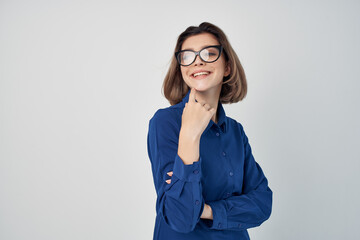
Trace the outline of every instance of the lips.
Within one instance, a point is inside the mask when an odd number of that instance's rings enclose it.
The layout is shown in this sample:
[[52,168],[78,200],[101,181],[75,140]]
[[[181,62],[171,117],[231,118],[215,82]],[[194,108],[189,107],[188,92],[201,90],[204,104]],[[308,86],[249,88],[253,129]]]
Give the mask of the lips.
[[203,76],[203,75],[207,76],[211,74],[211,73],[210,71],[202,70],[198,70],[194,72],[190,75],[195,78],[198,76]]

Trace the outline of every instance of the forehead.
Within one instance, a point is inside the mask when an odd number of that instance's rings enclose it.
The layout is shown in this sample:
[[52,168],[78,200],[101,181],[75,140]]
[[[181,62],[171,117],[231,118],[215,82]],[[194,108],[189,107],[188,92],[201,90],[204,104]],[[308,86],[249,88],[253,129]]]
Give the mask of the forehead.
[[186,50],[184,49],[198,51],[207,46],[212,45],[219,45],[219,43],[215,36],[209,33],[203,33],[195,35],[189,37],[184,41],[182,45],[181,50]]

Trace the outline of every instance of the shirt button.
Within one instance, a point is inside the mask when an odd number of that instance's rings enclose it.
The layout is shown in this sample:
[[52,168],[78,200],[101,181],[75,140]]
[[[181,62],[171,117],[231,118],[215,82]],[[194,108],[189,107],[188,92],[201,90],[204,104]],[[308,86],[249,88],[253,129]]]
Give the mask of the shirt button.
[[233,176],[233,172],[231,170],[229,173],[230,176]]
[[199,200],[196,200],[195,203],[197,205],[199,205],[200,201],[199,203]]
[[218,223],[218,228],[222,227],[221,226],[221,223]]
[[217,136],[221,135],[217,132],[216,135]]
[[222,152],[222,155],[225,156],[227,154],[224,152]]
[[194,174],[198,174],[199,172],[197,169],[193,171]]

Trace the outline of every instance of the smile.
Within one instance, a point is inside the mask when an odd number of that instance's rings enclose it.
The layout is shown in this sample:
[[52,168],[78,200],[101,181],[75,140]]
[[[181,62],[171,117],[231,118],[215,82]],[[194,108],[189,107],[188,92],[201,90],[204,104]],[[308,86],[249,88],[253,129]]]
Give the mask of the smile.
[[196,73],[190,76],[192,76],[192,77],[197,79],[204,78],[211,74],[211,72],[199,72],[197,73]]

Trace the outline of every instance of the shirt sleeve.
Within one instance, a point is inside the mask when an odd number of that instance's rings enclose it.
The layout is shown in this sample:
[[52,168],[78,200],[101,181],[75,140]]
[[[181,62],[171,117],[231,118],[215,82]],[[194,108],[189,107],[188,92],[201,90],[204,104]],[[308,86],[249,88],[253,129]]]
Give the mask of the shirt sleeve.
[[259,226],[270,217],[272,206],[272,192],[268,185],[267,179],[258,163],[254,159],[248,139],[241,125],[240,125],[245,152],[244,173],[242,194],[238,196],[234,196],[218,201],[207,202],[207,204],[211,206],[213,213],[213,221],[208,224],[210,229],[224,230],[225,229],[237,230],[241,231],[248,228]]
[[[154,181],[157,194],[157,212],[173,230],[185,233],[192,231],[199,220],[205,204],[202,194],[201,179],[201,158],[192,164],[185,165],[177,153],[178,147],[178,143],[179,127],[166,110],[160,109],[149,122],[149,130],[147,139],[148,153],[151,162]],[[164,181],[170,178],[166,172],[173,171],[170,185]]]

